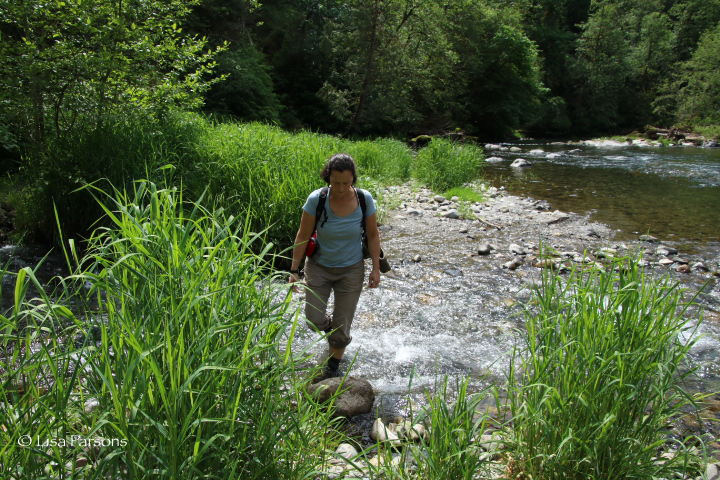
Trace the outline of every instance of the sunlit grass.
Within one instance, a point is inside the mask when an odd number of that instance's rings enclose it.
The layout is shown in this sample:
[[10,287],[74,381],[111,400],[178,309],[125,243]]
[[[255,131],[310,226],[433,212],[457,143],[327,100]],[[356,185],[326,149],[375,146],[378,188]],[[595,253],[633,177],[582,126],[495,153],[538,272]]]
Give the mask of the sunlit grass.
[[[72,247],[67,250],[68,260],[78,267],[56,299],[44,295],[34,302],[25,296],[31,283],[43,291],[29,268],[18,273],[14,310],[3,319],[2,396],[12,401],[2,403],[2,478],[298,478],[308,478],[321,462],[326,445],[333,440],[331,417],[302,390],[295,362],[307,360],[291,350],[298,319],[291,307],[287,285],[274,277],[271,244],[255,245],[262,237],[249,231],[246,218],[234,218],[183,199],[179,189],[161,189],[143,181],[131,193],[115,192],[106,211],[112,227],[98,229],[90,240],[89,254],[81,260]],[[84,439],[110,439],[115,443],[89,450],[79,443],[48,448],[34,440],[58,442],[74,435]],[[27,435],[34,441],[29,446],[20,443]],[[80,316],[64,305],[79,307]]]
[[[684,314],[688,305],[682,303],[680,288],[668,280],[656,281],[644,275],[636,262],[625,260],[614,273],[574,271],[567,280],[547,272],[536,292],[536,310],[527,311],[527,332],[523,335],[524,345],[510,371],[509,405],[511,409],[513,426],[507,437],[514,471],[525,478],[550,479],[623,478],[671,478],[677,472],[687,472],[689,458],[683,444],[667,444],[666,432],[672,417],[693,404],[693,398],[682,389],[683,381],[694,372],[686,362],[686,357],[694,341],[692,325]],[[679,454],[669,461],[657,461],[662,448],[680,449]]]
[[451,188],[460,186],[476,179],[481,175],[483,166],[483,152],[481,148],[472,144],[463,144],[441,139],[435,139],[424,148],[419,151],[415,164],[415,177],[426,184],[434,191],[445,191]]
[[461,201],[478,202],[483,202],[484,200],[482,193],[478,192],[471,188],[467,187],[454,187],[444,192],[443,194],[447,199],[451,199],[452,197],[457,196]]

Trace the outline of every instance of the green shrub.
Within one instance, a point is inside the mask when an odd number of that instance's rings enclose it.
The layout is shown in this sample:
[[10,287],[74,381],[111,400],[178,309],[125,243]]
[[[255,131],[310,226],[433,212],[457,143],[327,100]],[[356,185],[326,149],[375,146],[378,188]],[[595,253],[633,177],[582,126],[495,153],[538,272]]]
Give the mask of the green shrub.
[[482,193],[480,193],[471,188],[465,187],[454,187],[444,192],[442,195],[449,199],[456,196],[463,201],[478,202],[483,202],[484,200]]
[[[151,183],[140,183],[131,194],[117,193],[106,209],[112,228],[99,228],[91,238],[88,256],[79,262],[72,247],[67,255],[81,266],[64,284],[63,297],[29,301],[27,294],[31,281],[42,292],[30,269],[22,269],[17,279],[15,306],[8,318],[2,317],[2,344],[4,367],[0,395],[13,401],[0,403],[3,452],[0,467],[1,478],[190,478],[309,479],[322,460],[327,442],[333,441],[329,414],[305,394],[295,369],[297,361],[307,361],[290,352],[298,318],[292,311],[287,284],[272,276],[274,258],[268,254],[271,245],[255,245],[260,236],[249,233],[246,223],[195,204],[185,204],[178,189],[158,189]],[[104,438],[118,443],[92,449],[79,444],[50,447],[34,444],[24,447],[17,442],[26,437],[63,440],[74,435],[93,441]],[[84,315],[76,316],[64,304],[76,306]]]
[[574,272],[567,281],[546,273],[537,292],[537,312],[527,311],[525,346],[519,361],[511,367],[509,398],[514,427],[508,439],[514,472],[527,478],[550,479],[671,478],[677,472],[686,472],[688,457],[681,453],[668,462],[658,462],[658,451],[667,446],[665,431],[671,418],[694,400],[681,387],[683,381],[694,372],[685,365],[686,356],[693,343],[690,322],[684,315],[687,305],[681,304],[681,290],[668,280],[656,282],[643,275],[637,263],[628,260],[615,272]]
[[402,183],[407,181],[411,178],[413,159],[410,148],[404,143],[396,140],[388,139],[379,139],[372,141],[361,141],[352,143],[348,148],[348,152],[356,161],[363,174],[382,180],[387,183],[392,182],[398,182]]
[[434,191],[445,191],[454,187],[458,187],[479,177],[482,171],[482,150],[474,145],[456,143],[448,140],[436,139],[427,146],[419,151],[416,161],[415,176],[421,181],[425,183]]

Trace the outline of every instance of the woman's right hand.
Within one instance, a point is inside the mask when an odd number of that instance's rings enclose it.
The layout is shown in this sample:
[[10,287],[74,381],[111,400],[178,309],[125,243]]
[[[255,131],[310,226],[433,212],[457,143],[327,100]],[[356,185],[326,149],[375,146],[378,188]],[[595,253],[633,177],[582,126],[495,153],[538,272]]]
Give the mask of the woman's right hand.
[[[294,284],[295,283],[299,281],[299,277],[298,274],[292,273],[289,276],[288,283]],[[298,293],[299,293],[299,289],[297,285],[293,285],[293,292]]]

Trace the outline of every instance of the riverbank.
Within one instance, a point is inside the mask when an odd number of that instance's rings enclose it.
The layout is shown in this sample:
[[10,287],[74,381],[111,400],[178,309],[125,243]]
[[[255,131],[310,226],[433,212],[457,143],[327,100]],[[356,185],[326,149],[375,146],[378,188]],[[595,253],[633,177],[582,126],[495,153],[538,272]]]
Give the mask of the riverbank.
[[[354,362],[349,375],[369,379],[375,388],[377,399],[371,413],[352,418],[346,429],[366,450],[375,444],[371,430],[377,417],[396,427],[420,414],[427,400],[420,391],[433,388],[433,376],[445,375],[470,379],[472,391],[480,391],[491,381],[503,382],[507,366],[505,359],[519,330],[524,328],[520,313],[532,302],[532,288],[540,283],[543,269],[552,269],[567,279],[573,268],[613,269],[612,258],[640,257],[646,273],[655,277],[668,276],[694,292],[704,287],[705,295],[697,300],[705,309],[706,333],[719,331],[720,321],[717,315],[720,295],[718,288],[718,257],[676,252],[672,242],[641,235],[633,241],[616,239],[622,232],[590,220],[588,216],[555,210],[549,202],[509,195],[506,191],[476,183],[473,187],[487,198],[482,204],[444,198],[425,188],[409,184],[381,189],[381,239],[394,271],[385,275],[378,290],[368,290],[362,295],[353,334],[356,339],[347,350]],[[717,422],[720,399],[712,385],[716,366],[700,370],[704,381],[691,386],[692,393],[708,393],[699,413],[689,412],[676,418],[667,438],[689,443],[701,437],[711,459],[720,460]],[[694,362],[717,346],[705,344],[692,351]],[[690,314],[697,319],[697,309]]]

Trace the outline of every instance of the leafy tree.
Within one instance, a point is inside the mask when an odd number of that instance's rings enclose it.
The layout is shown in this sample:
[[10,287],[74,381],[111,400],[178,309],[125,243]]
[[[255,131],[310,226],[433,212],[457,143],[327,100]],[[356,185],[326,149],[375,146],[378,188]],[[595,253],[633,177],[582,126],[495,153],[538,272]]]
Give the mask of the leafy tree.
[[679,100],[678,117],[680,121],[692,123],[707,123],[720,124],[720,54],[720,23],[712,30],[707,32],[701,37],[698,46],[690,60],[684,64],[680,78],[682,85],[677,94]]
[[619,0],[594,0],[591,7],[591,14],[587,22],[583,26],[583,32],[578,42],[576,62],[574,66],[574,75],[579,87],[573,100],[574,119],[580,129],[588,130],[595,129],[608,129],[620,124],[620,105],[627,100],[625,87],[629,71],[627,59],[628,47],[627,40],[623,27],[625,13]]
[[329,38],[332,49],[333,68],[318,93],[333,115],[345,124],[347,133],[362,132],[382,133],[405,132],[420,128],[423,120],[446,113],[453,93],[452,70],[456,57],[447,40],[444,27],[444,7],[439,1],[397,0],[356,0],[347,3],[328,24]]
[[568,110],[568,103],[575,89],[575,84],[572,77],[572,63],[578,40],[582,31],[580,26],[586,22],[589,14],[590,0],[531,0],[523,10],[523,25],[528,37],[536,44],[541,64],[541,78],[544,86],[548,89],[541,101],[540,111],[536,120],[528,126],[532,129],[544,132],[565,132],[571,130],[572,124]]
[[520,22],[520,12],[512,7],[493,7],[472,2],[459,3],[450,13],[451,23],[451,40],[458,59],[456,70],[456,80],[459,84],[459,93],[456,98],[454,116],[473,132],[485,136],[501,136],[510,134],[512,129],[530,121],[533,117],[539,104],[539,98],[546,92],[540,80],[539,64],[535,44],[525,35]]
[[242,120],[263,120],[278,123],[281,108],[274,87],[271,75],[271,68],[264,54],[258,50],[253,28],[256,23],[258,3],[253,0],[204,0],[193,8],[184,21],[185,30],[207,39],[208,46],[227,48],[216,56],[217,65],[212,74],[223,78],[206,92],[204,108],[205,112],[232,116]]
[[213,82],[205,77],[213,66],[212,58],[215,52],[205,51],[205,39],[184,36],[179,25],[191,5],[197,2],[167,2],[159,0],[135,0],[98,2],[77,0],[7,0],[0,13],[0,101],[3,106],[0,124],[36,145],[42,145],[49,135],[63,135],[85,122],[100,128],[106,116],[138,111],[160,118],[172,107],[191,108],[199,106],[202,100],[201,93]]

